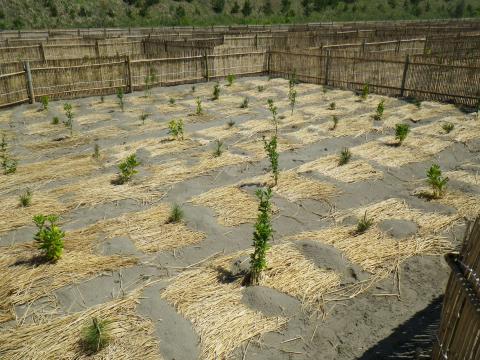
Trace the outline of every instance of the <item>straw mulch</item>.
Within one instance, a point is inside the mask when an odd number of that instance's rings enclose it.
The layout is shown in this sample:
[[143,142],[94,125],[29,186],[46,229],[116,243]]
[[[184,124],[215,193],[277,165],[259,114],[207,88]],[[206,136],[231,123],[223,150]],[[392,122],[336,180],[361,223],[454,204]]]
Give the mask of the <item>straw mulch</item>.
[[11,120],[12,112],[13,111],[2,111],[0,114],[0,123],[7,123]]
[[64,156],[59,158],[46,160],[28,164],[18,163],[17,170],[14,174],[4,175],[0,174],[0,194],[4,194],[33,184],[37,187],[50,181],[88,175],[100,167],[100,164],[94,160],[90,154],[86,155]]
[[[428,125],[416,127],[412,132],[424,135],[437,136],[447,140],[465,142],[478,138],[478,134],[480,131],[480,124],[477,120],[469,119],[464,116],[450,116],[437,120]],[[455,127],[447,135],[441,126],[446,123],[452,123]]]
[[[250,140],[246,142],[239,143],[235,145],[238,148],[251,154],[252,160],[254,161],[258,161],[267,157],[267,154],[264,147],[264,143],[262,139],[258,138],[259,139]],[[278,139],[277,147],[277,151],[280,153],[288,151],[292,151],[302,146],[298,144],[293,144],[283,137],[282,137]]]
[[344,211],[345,212],[337,214],[336,219],[337,221],[351,215],[360,218],[364,216],[365,212],[367,213],[367,217],[377,223],[384,220],[393,219],[401,219],[415,222],[419,226],[418,233],[422,235],[426,235],[443,231],[453,224],[459,217],[455,215],[446,215],[438,213],[425,212],[418,209],[410,208],[407,203],[403,200],[395,198],[391,198],[380,202],[375,203],[356,209]]
[[27,135],[38,135],[45,136],[49,135],[54,132],[59,132],[59,129],[63,129],[63,125],[54,125],[50,123],[52,122],[38,122],[34,123],[29,123],[27,126],[26,131],[21,132]]
[[445,176],[453,180],[455,180],[459,181],[473,185],[480,185],[480,175],[478,171],[474,173],[468,172],[464,170],[455,170],[453,171],[449,171],[444,173],[444,177]]
[[366,161],[364,160],[353,160],[344,165],[340,166],[338,164],[339,156],[331,155],[333,156],[328,156],[303,164],[297,168],[297,172],[302,173],[316,172],[322,175],[328,176],[342,182],[351,183],[361,181],[383,179],[383,171],[377,170]]
[[351,148],[352,153],[376,162],[382,165],[392,167],[398,167],[413,162],[421,162],[440,152],[449,146],[449,142],[434,137],[418,136],[411,133],[406,139],[402,145],[398,146],[393,146],[395,139],[386,137],[376,140]]
[[67,210],[65,206],[56,199],[46,194],[34,191],[31,205],[27,207],[21,207],[19,203],[19,198],[11,196],[3,198],[0,204],[0,234],[9,231],[28,225],[33,225],[32,219],[34,215],[41,214],[59,214],[64,212]]
[[[247,137],[251,137],[258,134],[268,134],[273,133],[274,129],[274,125],[272,120],[269,117],[268,119],[258,120],[250,120],[239,124],[240,132],[243,136]],[[278,117],[278,128],[281,129],[296,127],[298,127],[306,122],[304,118],[301,114],[294,113],[292,116],[289,112],[284,118]]]
[[452,249],[451,243],[446,239],[438,236],[412,237],[407,239],[397,240],[390,237],[375,226],[372,227],[364,233],[359,235],[355,234],[355,226],[338,226],[316,231],[307,231],[287,238],[287,240],[309,240],[316,241],[333,246],[342,252],[348,260],[359,265],[364,270],[373,274],[380,272],[384,274],[388,274],[395,271],[402,262],[411,257],[417,255],[441,255]]
[[[152,322],[139,316],[135,310],[140,298],[140,291],[136,291],[122,298],[92,307],[84,311],[64,316],[58,317],[42,323],[25,325],[20,327],[0,331],[0,353],[5,359],[14,360],[32,359],[36,360],[51,359],[77,359],[128,360],[132,359],[161,360],[158,341],[154,337],[154,326]],[[81,341],[83,329],[92,323],[93,318],[107,321],[110,340],[108,346],[104,348],[94,355],[89,355],[83,349]]]
[[125,236],[130,238],[138,249],[144,252],[153,252],[170,250],[198,243],[202,241],[205,237],[204,233],[191,230],[183,222],[173,223],[168,223],[168,219],[170,214],[170,206],[166,204],[161,204],[147,210],[125,214],[116,218],[111,219],[98,222],[76,236],[77,239],[82,235],[102,232],[106,238],[110,238]]
[[0,285],[0,323],[14,318],[14,306],[34,301],[49,294],[60,287],[80,281],[88,279],[106,271],[111,271],[121,267],[136,265],[137,260],[133,258],[116,256],[99,256],[83,252],[69,251],[64,251],[62,258],[54,264],[42,262],[39,253],[33,249],[33,245],[15,245],[12,250],[8,247],[1,248],[0,265],[1,265],[2,281]]
[[235,125],[229,127],[227,124],[219,126],[211,127],[200,130],[195,133],[196,134],[207,137],[222,140],[228,138],[229,138],[239,132],[239,127]]
[[93,178],[79,181],[74,183],[59,187],[50,192],[57,197],[63,196],[67,207],[72,210],[81,206],[92,207],[101,204],[111,202],[131,199],[141,203],[148,203],[157,198],[161,197],[164,193],[149,187],[143,184],[137,185],[134,181],[120,185],[114,185],[110,182],[115,179],[115,175],[106,174]]
[[256,218],[257,214],[258,202],[255,198],[244,191],[235,186],[224,186],[226,187],[216,188],[206,192],[191,199],[191,202],[195,205],[205,206],[213,209],[214,210],[219,223],[225,226],[236,226],[244,223],[253,222]]
[[82,125],[95,124],[106,121],[112,120],[112,116],[109,114],[94,113],[94,114],[83,115],[76,118],[75,119],[78,124]]
[[270,186],[274,192],[290,201],[296,201],[306,199],[323,200],[327,200],[339,194],[340,190],[331,184],[308,178],[298,174],[293,170],[286,171],[281,171],[279,174],[277,185],[274,187],[272,175],[268,174],[240,181],[237,185],[242,186],[254,184],[258,186]]

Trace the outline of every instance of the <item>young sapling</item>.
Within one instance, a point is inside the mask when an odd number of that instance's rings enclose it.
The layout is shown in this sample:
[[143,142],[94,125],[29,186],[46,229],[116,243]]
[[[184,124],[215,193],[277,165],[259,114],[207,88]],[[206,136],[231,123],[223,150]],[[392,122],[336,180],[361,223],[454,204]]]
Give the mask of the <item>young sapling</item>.
[[444,130],[446,134],[450,133],[454,128],[454,124],[450,122],[447,122],[442,125],[442,129]]
[[333,123],[330,129],[331,130],[335,130],[337,128],[339,120],[337,116],[335,115],[333,115],[332,118],[332,123]]
[[132,176],[139,172],[135,169],[135,168],[140,165],[140,162],[136,159],[136,154],[132,154],[129,156],[117,166],[120,172],[118,177],[117,184],[123,184],[131,180]]
[[384,100],[382,99],[379,103],[377,107],[376,112],[374,116],[374,119],[378,121],[380,121],[382,119],[384,111]]
[[118,88],[117,91],[117,97],[119,101],[119,104],[123,113],[124,110],[124,93],[123,88]]
[[140,120],[142,121],[142,125],[145,125],[145,121],[148,117],[150,114],[143,112],[142,113],[140,116]]
[[432,166],[428,169],[427,174],[427,182],[431,187],[433,191],[433,198],[437,199],[442,197],[445,193],[445,189],[449,180],[448,176],[443,178],[441,169],[438,164],[432,164]]
[[94,149],[94,153],[93,151],[92,157],[97,160],[100,158],[100,147],[97,142],[96,144],[95,142]]
[[234,120],[230,119],[227,123],[227,127],[230,128],[232,128],[235,124],[236,122]]
[[279,133],[278,132],[278,123],[277,118],[278,110],[276,106],[274,104],[273,99],[268,99],[267,102],[268,107],[272,115],[272,120],[275,126],[275,134]]
[[184,129],[183,120],[179,119],[177,120],[173,120],[168,123],[168,133],[172,136],[177,140],[183,140],[184,136]]
[[235,75],[231,74],[229,74],[229,76],[228,74],[226,78],[227,80],[227,86],[232,86],[236,78]]
[[213,94],[212,100],[214,101],[219,99],[220,93],[220,86],[218,83],[214,85]]
[[335,110],[336,108],[336,104],[335,102],[331,102],[329,105],[328,109],[331,110]]
[[264,148],[270,161],[271,168],[273,180],[274,180],[274,186],[276,186],[278,182],[278,177],[279,173],[278,164],[279,154],[277,150],[277,137],[275,134],[268,142],[265,137],[266,136],[263,136]]
[[340,166],[342,166],[348,163],[350,160],[352,156],[352,155],[349,149],[348,148],[344,148],[341,152],[339,157],[338,164]]
[[6,175],[15,173],[17,168],[17,162],[15,159],[11,158],[9,154],[8,153],[8,146],[6,138],[6,134],[2,133],[2,139],[0,143],[0,164],[3,170],[3,174]]
[[95,318],[93,318],[91,323],[83,328],[81,333],[82,337],[82,343],[85,349],[88,353],[92,354],[96,353],[107,346],[110,341],[110,337],[109,324],[106,320],[102,320]]
[[49,97],[45,95],[46,96],[42,96],[40,100],[41,100],[42,108],[43,112],[44,111],[48,110],[49,102]]
[[401,145],[406,138],[407,136],[410,131],[410,126],[407,124],[396,124],[395,131],[395,137],[398,142],[398,145]]
[[64,125],[68,128],[70,129],[70,134],[72,137],[73,133],[73,116],[72,105],[69,103],[65,103],[64,105],[64,109],[67,120],[65,122],[64,120]]
[[359,235],[365,233],[373,224],[373,219],[371,219],[367,218],[367,212],[365,212],[363,217],[358,221],[356,230],[355,231],[356,234]]
[[261,85],[257,86],[258,93],[259,92],[263,92],[265,89],[266,88],[262,85]]
[[223,147],[224,143],[218,139],[216,139],[215,142],[215,149],[213,153],[213,156],[216,157],[220,157],[222,155],[223,151]]
[[170,105],[174,105],[176,101],[173,97],[170,97],[169,99],[169,103]]
[[57,224],[58,220],[58,216],[54,215],[37,215],[32,218],[37,228],[37,232],[33,239],[38,243],[38,247],[42,252],[47,261],[56,262],[61,258],[64,246],[64,238],[65,234]]
[[362,100],[366,100],[368,98],[369,92],[369,85],[368,83],[364,85],[362,89],[361,98]]
[[59,123],[59,119],[56,115],[55,118],[54,116],[51,122],[52,125],[58,125]]
[[167,223],[177,223],[181,221],[184,217],[184,212],[180,206],[181,205],[175,204],[171,207],[170,214],[167,220]]
[[240,108],[244,109],[247,108],[248,108],[249,103],[249,99],[246,97],[245,97],[242,102],[240,106]]
[[196,115],[201,115],[203,112],[201,99],[197,97],[196,102]]
[[21,207],[28,207],[31,205],[33,193],[28,187],[25,192],[19,195],[19,202]]

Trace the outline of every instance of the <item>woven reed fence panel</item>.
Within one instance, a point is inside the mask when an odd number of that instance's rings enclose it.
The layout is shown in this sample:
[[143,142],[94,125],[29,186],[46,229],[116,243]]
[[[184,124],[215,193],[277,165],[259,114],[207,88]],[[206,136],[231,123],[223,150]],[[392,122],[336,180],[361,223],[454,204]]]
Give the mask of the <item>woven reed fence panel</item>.
[[144,54],[144,47],[142,41],[133,41],[127,42],[117,42],[111,43],[99,44],[99,54],[104,57],[115,56],[140,55]]
[[[69,45],[45,45],[44,48],[45,59],[60,59],[91,58],[96,57],[96,49],[95,44],[89,44],[73,45],[67,44]],[[42,58],[39,57],[37,60]]]
[[4,75],[0,75],[0,105],[12,105],[17,103],[24,102],[28,100],[27,84],[26,83],[25,73],[23,72],[18,72]]
[[238,53],[208,56],[209,76],[212,77],[224,77],[230,74],[239,75],[261,74],[266,71],[266,52],[252,52],[250,53]]
[[111,61],[95,64],[72,65],[61,67],[48,67],[32,68],[32,72],[34,92],[37,100],[44,95],[48,96],[52,99],[71,98],[85,96],[90,96],[115,93],[117,88],[126,87],[126,68],[125,61]]
[[319,84],[323,84],[325,80],[324,73],[326,60],[325,56],[311,54],[309,55],[301,53],[293,53],[276,51],[272,51],[269,56],[269,60],[267,60],[267,66],[269,66],[270,74],[274,76],[281,76],[285,77],[295,72],[297,77],[301,81]]
[[480,359],[480,281],[479,277],[480,271],[480,218],[477,219],[459,255],[450,254],[446,256],[447,261],[452,268],[452,272],[449,279],[443,305],[441,321],[436,342],[433,349],[432,360],[455,359]]
[[4,48],[0,48],[0,63],[7,62],[26,60],[37,60],[41,59],[40,47],[37,45],[33,45],[34,46],[10,47]]
[[154,80],[149,85],[168,85],[195,82],[203,80],[205,67],[204,62],[204,57],[200,56],[193,56],[195,57],[159,59],[137,60],[131,62],[132,84],[133,89],[144,89],[147,84],[147,76]]

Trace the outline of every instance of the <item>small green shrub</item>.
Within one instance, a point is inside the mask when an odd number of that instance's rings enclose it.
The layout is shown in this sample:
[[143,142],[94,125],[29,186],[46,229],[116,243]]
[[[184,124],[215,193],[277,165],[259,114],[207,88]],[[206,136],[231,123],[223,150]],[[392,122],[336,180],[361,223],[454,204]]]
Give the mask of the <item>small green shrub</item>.
[[368,98],[369,92],[369,85],[368,83],[364,85],[362,89],[361,98],[362,100],[366,100]]
[[399,145],[401,145],[406,138],[408,134],[410,131],[410,126],[407,124],[396,124],[395,131],[395,137],[398,142]]
[[150,114],[143,112],[142,113],[140,116],[140,120],[142,121],[142,125],[145,125],[145,121],[149,116]]
[[328,109],[331,110],[335,110],[336,108],[336,104],[335,102],[331,102],[329,105]]
[[170,214],[167,220],[167,223],[177,223],[181,221],[184,217],[184,212],[180,206],[181,205],[175,204],[171,207]]
[[421,104],[422,104],[421,100],[420,100],[416,98],[413,99],[413,104],[419,109],[421,108]]
[[176,101],[172,96],[170,99],[169,97],[169,103],[170,105],[174,105]]
[[352,156],[352,155],[349,149],[348,148],[344,148],[341,152],[339,157],[338,164],[340,166],[342,166],[348,163],[350,160]]
[[374,114],[374,119],[378,121],[382,119],[384,111],[384,100],[382,99],[378,105],[376,111],[375,116]]
[[440,198],[444,195],[445,189],[449,180],[448,177],[443,177],[442,172],[438,164],[432,164],[432,166],[428,169],[427,174],[427,183],[432,187],[433,193],[433,198]]
[[58,125],[59,123],[59,119],[56,115],[55,118],[54,116],[51,122],[52,125]]
[[38,244],[38,248],[41,250],[47,261],[55,262],[61,258],[64,246],[64,241],[63,241],[65,234],[57,224],[58,218],[56,215],[37,215],[32,218],[37,228],[37,232],[34,239]]
[[444,130],[446,134],[450,133],[454,128],[454,124],[450,122],[447,122],[442,125],[442,129]]
[[192,85],[191,89],[192,93],[195,93],[196,89],[196,86],[194,85]]
[[213,91],[213,95],[212,100],[218,100],[220,95],[220,85],[218,83],[214,86]]
[[124,109],[124,93],[123,88],[118,88],[117,90],[117,94],[116,94],[119,101],[119,104],[123,113]]
[[247,108],[248,108],[249,102],[249,100],[246,96],[240,106],[240,108],[244,109]]
[[27,188],[25,192],[19,196],[19,202],[21,207],[28,207],[31,205],[33,193],[30,189]]
[[257,86],[258,93],[259,92],[263,92],[265,89],[266,88],[262,85],[261,85]]
[[329,129],[331,130],[335,130],[337,128],[339,120],[337,116],[335,115],[332,116],[332,121],[333,123],[331,128]]
[[86,351],[91,354],[96,353],[107,346],[109,344],[110,340],[109,322],[105,320],[101,320],[96,318],[93,318],[91,323],[83,328],[81,332],[81,337],[82,343]]
[[10,157],[9,153],[8,152],[8,144],[6,139],[6,135],[2,132],[2,139],[0,143],[0,163],[3,170],[4,175],[12,174],[16,172],[17,166],[17,161]]
[[236,123],[235,121],[231,119],[231,121],[230,119],[227,123],[227,127],[229,128],[232,128]]
[[373,224],[373,219],[371,219],[367,218],[367,213],[365,212],[363,217],[358,221],[357,226],[355,233],[358,234],[362,234],[366,232]]
[[265,137],[266,136],[263,137],[264,147],[265,150],[270,161],[272,176],[274,180],[274,185],[276,186],[278,181],[278,177],[279,171],[278,166],[279,154],[277,150],[277,137],[275,134],[268,142]]
[[268,99],[267,102],[268,107],[272,115],[272,120],[275,126],[275,134],[279,133],[278,132],[278,123],[277,118],[278,110],[276,106],[274,104],[273,99]]
[[229,74],[229,76],[228,74],[226,78],[227,80],[227,86],[232,86],[236,78],[235,75],[231,74]]
[[103,103],[104,103],[104,97],[102,94],[100,97],[100,102]]
[[69,103],[65,103],[64,105],[64,109],[67,120],[65,122],[64,120],[64,125],[68,128],[70,129],[70,133],[72,136],[73,132],[73,117],[74,115],[72,109],[73,109],[71,104]]
[[216,157],[220,157],[222,155],[223,151],[222,146],[223,148],[223,142],[218,139],[216,139],[215,142],[215,149],[213,153],[213,156]]
[[45,95],[46,96],[42,96],[40,100],[41,100],[42,108],[43,112],[44,111],[48,110],[49,102],[49,97]]
[[145,97],[147,97],[151,95],[151,90],[153,86],[156,82],[157,81],[157,77],[155,69],[152,67],[150,67],[146,76],[145,77]]
[[293,88],[290,88],[289,95],[289,101],[291,109],[291,113],[293,116],[294,109],[296,102],[297,91]]
[[168,123],[168,133],[176,139],[179,140],[183,140],[184,136],[184,129],[183,120],[179,119],[177,120],[173,120]]
[[94,151],[92,155],[93,158],[97,160],[100,158],[100,147],[96,142],[94,146]]
[[120,172],[117,184],[123,184],[131,180],[132,176],[139,172],[135,169],[135,168],[141,164],[137,161],[136,154],[132,154],[129,156],[117,166]]
[[266,256],[267,252],[270,247],[269,243],[273,238],[273,228],[271,222],[271,213],[272,209],[271,204],[272,191],[269,187],[268,189],[259,189],[256,191],[256,195],[259,200],[258,214],[253,235],[253,243],[254,251],[251,255],[250,262],[250,271],[248,281],[248,283],[253,285],[258,284],[262,273],[267,267],[267,263]]
[[196,115],[201,115],[203,112],[201,99],[199,98],[197,98],[196,101]]

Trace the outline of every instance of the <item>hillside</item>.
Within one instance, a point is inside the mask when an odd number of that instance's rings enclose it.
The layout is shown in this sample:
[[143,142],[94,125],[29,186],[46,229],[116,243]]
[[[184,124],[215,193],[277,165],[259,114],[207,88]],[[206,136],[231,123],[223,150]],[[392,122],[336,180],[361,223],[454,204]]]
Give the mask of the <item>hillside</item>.
[[80,27],[90,27],[186,25],[245,24],[264,24],[294,22],[335,21],[417,19],[474,17],[480,16],[480,3],[476,0],[296,0],[263,0],[259,1],[245,0],[186,0],[182,1],[162,0],[0,0],[0,29],[39,28]]

